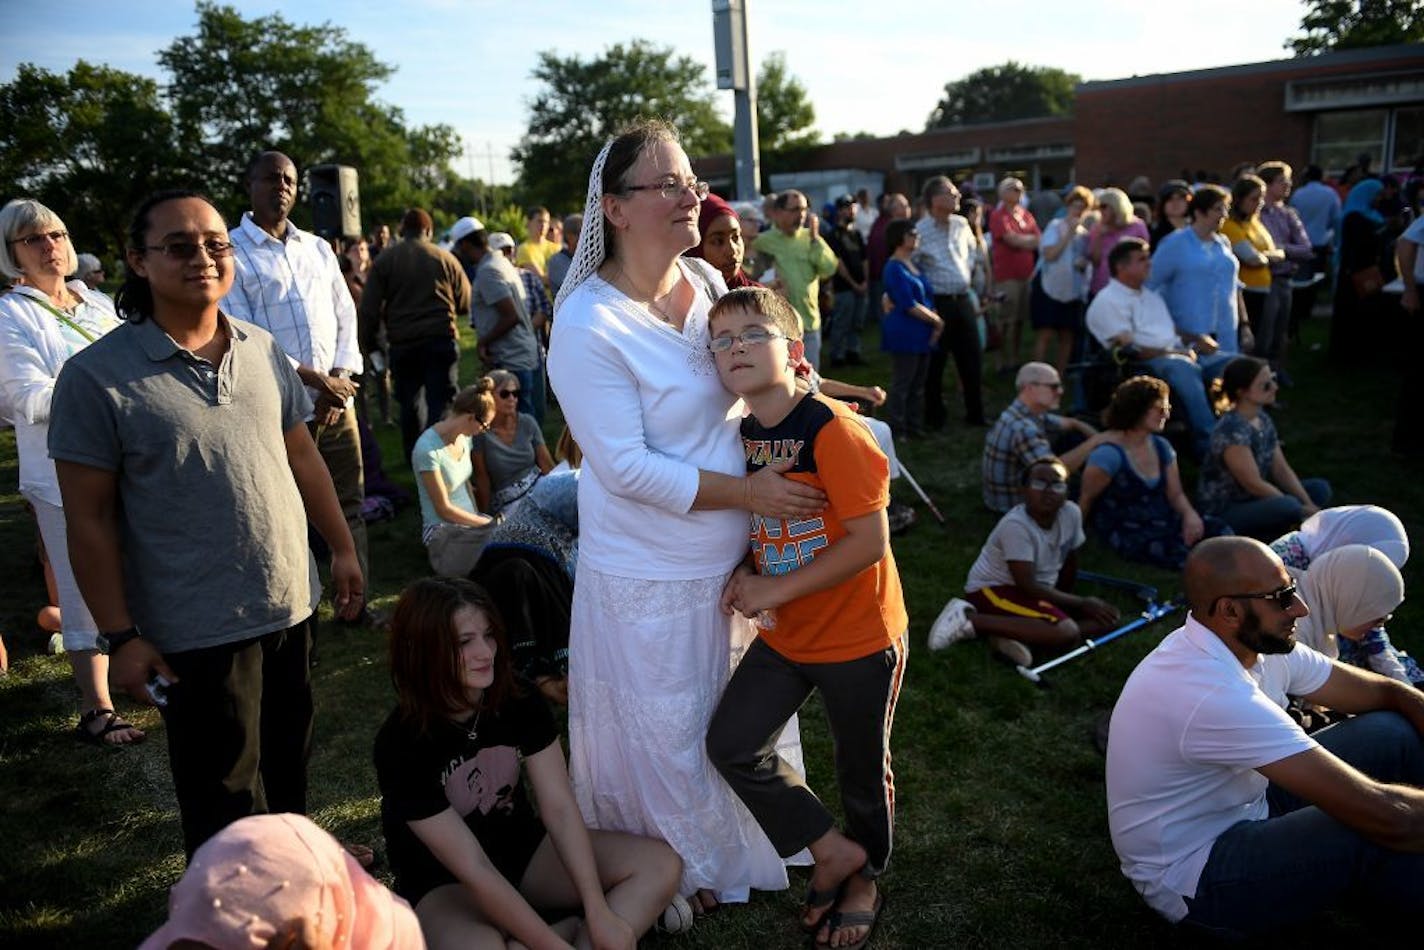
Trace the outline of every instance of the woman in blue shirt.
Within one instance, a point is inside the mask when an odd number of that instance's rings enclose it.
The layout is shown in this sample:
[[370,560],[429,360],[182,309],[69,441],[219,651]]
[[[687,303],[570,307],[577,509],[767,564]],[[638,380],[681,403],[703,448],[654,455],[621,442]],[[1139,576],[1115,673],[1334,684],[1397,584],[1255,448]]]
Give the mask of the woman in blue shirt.
[[882,349],[892,356],[892,380],[887,400],[887,420],[894,434],[899,438],[916,437],[923,432],[924,392],[931,350],[944,329],[943,321],[933,309],[933,294],[927,280],[914,265],[911,258],[918,244],[918,236],[912,220],[895,220],[886,227],[886,242],[892,253],[883,270],[883,288],[895,308],[882,318]]
[[1189,226],[1162,237],[1152,260],[1152,273],[1146,285],[1162,295],[1182,337],[1201,354],[1241,352],[1237,329],[1244,306],[1240,300],[1238,275],[1239,265],[1227,239],[1219,233],[1230,206],[1229,194],[1217,185],[1203,185],[1191,197],[1188,207]]

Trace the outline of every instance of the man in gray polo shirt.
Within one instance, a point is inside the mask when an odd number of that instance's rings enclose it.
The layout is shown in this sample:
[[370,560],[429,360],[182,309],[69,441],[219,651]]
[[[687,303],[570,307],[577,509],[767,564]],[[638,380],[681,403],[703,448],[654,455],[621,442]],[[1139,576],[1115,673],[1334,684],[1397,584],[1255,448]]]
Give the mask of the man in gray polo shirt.
[[163,710],[187,853],[231,821],[261,811],[304,812],[312,711],[308,656],[316,593],[305,531],[308,516],[332,548],[336,611],[350,616],[360,610],[364,586],[354,545],[324,465],[304,424],[313,403],[285,354],[267,332],[221,315],[217,304],[232,282],[231,246],[221,218],[207,202],[185,192],[146,204],[139,217],[149,222],[143,248],[129,251],[130,284],[147,284],[147,297],[119,296],[130,319],[83,359],[70,359],[56,383],[51,410],[50,448],[66,510],[77,580],[98,625],[115,684],[141,699],[158,674],[170,681]]
[[452,229],[453,251],[470,277],[472,285],[471,323],[477,334],[479,351],[487,369],[502,368],[514,373],[521,383],[520,411],[538,417],[542,415],[544,385],[538,341],[527,308],[522,282],[512,262],[490,245],[490,235],[474,218],[460,220]]

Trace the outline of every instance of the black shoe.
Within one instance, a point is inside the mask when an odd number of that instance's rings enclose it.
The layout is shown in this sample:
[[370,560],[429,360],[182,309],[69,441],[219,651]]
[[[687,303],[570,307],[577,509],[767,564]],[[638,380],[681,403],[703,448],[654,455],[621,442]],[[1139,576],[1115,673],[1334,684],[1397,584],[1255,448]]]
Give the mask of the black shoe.
[[845,358],[845,362],[850,365],[857,366],[862,366],[866,365],[866,362],[859,353],[848,353]]
[[843,358],[837,357],[831,357],[829,360],[829,367],[833,369],[841,368],[845,366],[847,361]]

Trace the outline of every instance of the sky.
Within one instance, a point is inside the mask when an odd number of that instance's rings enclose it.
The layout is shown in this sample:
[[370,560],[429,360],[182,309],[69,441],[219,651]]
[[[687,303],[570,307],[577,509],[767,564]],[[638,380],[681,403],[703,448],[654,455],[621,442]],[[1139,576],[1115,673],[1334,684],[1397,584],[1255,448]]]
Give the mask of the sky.
[[[752,61],[784,50],[789,71],[807,87],[823,137],[864,131],[882,135],[921,130],[946,82],[1007,60],[1065,69],[1093,81],[1289,58],[1283,42],[1297,33],[1305,4],[1296,0],[1195,0],[1188,8],[1135,0],[1021,0],[1012,6],[1019,21],[996,31],[985,4],[939,0],[899,0],[884,7],[862,0],[746,0]],[[229,0],[248,20],[275,12],[298,24],[335,23],[398,71],[378,89],[377,98],[401,108],[412,124],[450,123],[467,148],[456,169],[466,175],[508,184],[516,171],[507,156],[525,129],[528,103],[539,89],[530,76],[540,51],[592,59],[612,44],[642,37],[705,63],[713,87],[712,0],[501,0],[305,0],[299,3]],[[61,18],[33,15],[41,7],[23,0],[0,0],[0,82],[11,82],[21,61],[64,73],[80,58],[162,80],[155,53],[195,28],[196,13],[184,0],[67,0]],[[733,111],[731,91],[716,92],[728,121]],[[893,11],[891,17],[866,16],[877,9]]]

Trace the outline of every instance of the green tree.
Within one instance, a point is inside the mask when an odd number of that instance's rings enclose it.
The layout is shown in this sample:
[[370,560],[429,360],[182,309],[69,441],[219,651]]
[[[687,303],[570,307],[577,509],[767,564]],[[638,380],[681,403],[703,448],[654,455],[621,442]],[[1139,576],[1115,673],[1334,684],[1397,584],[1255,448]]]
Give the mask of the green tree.
[[241,175],[253,153],[269,147],[284,151],[303,168],[328,161],[357,167],[365,219],[394,220],[411,204],[426,204],[447,181],[449,163],[460,151],[458,135],[447,125],[409,128],[402,110],[374,99],[376,86],[394,72],[364,45],[350,40],[344,30],[329,23],[313,26],[295,25],[276,13],[247,21],[233,8],[200,1],[196,33],[178,38],[157,57],[171,75],[170,96],[184,154],[194,169],[200,169],[222,211],[233,217],[247,206]]
[[756,79],[758,135],[760,150],[764,156],[796,151],[820,144],[821,138],[814,125],[816,119],[814,107],[802,82],[788,71],[784,51],[774,51],[763,60]]
[[130,213],[144,196],[157,188],[185,184],[174,146],[172,119],[161,102],[157,84],[148,78],[80,60],[65,76],[28,64],[21,64],[13,81],[0,87],[0,196],[36,198],[62,217],[79,250],[96,252],[112,261],[122,248]]
[[597,57],[586,59],[576,54],[565,59],[550,51],[541,52],[532,76],[544,85],[529,104],[528,130],[511,154],[520,169],[520,192],[529,199],[562,211],[584,205],[589,167],[604,142],[624,125],[641,117],[661,118],[676,126],[688,155],[721,153],[730,150],[731,132],[726,122],[718,116],[704,67],[691,57],[675,55],[673,50],[639,39],[614,45]]
[[1302,35],[1287,40],[1284,45],[1298,56],[1307,56],[1338,49],[1347,49],[1424,41],[1424,3],[1419,0],[1310,0],[1301,22]]
[[1073,106],[1074,88],[1081,80],[1080,76],[1052,67],[1034,67],[1010,61],[1000,66],[986,67],[945,85],[944,94],[927,121],[928,130],[961,125],[1070,114]]

